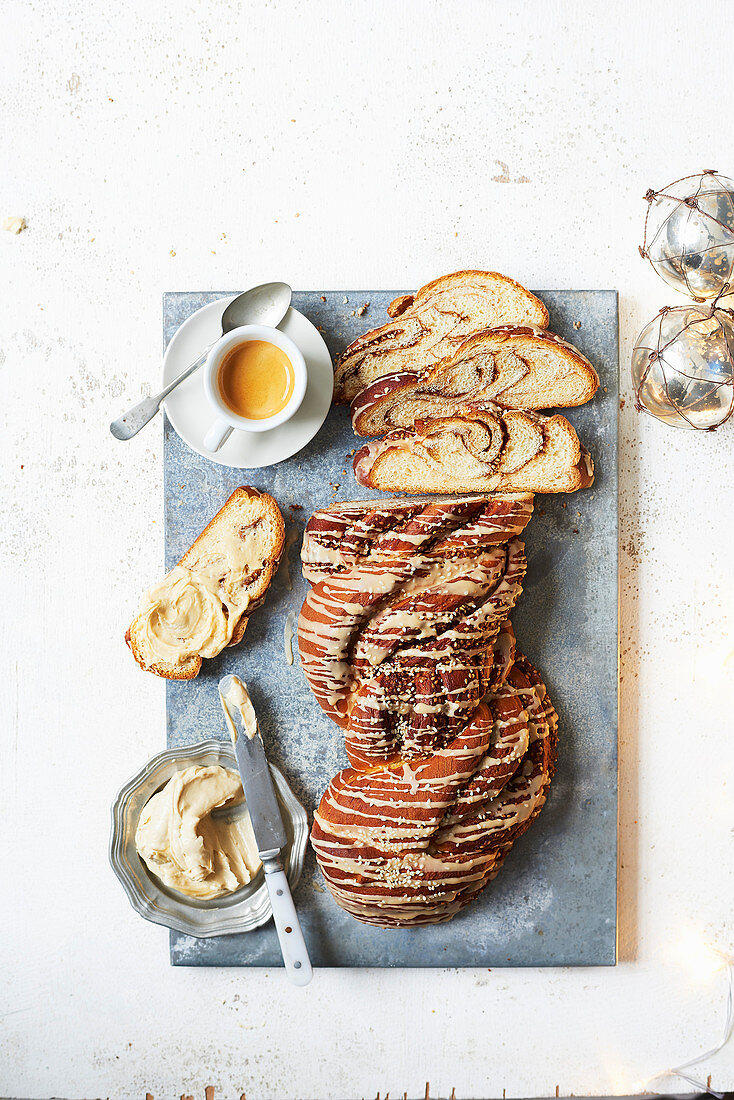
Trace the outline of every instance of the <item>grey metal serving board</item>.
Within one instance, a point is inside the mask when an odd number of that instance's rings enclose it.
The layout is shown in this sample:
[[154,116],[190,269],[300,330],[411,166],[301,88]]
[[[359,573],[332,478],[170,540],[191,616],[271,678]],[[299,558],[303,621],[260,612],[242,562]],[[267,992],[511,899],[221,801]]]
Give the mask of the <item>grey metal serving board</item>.
[[[362,925],[339,909],[325,890],[310,850],[295,898],[315,966],[458,967],[613,965],[616,960],[617,698],[617,468],[618,340],[616,291],[538,291],[550,312],[552,329],[575,343],[595,364],[603,384],[591,404],[567,412],[597,464],[594,488],[570,495],[540,496],[525,535],[529,572],[512,619],[521,649],[543,673],[559,716],[559,763],[547,805],[531,829],[516,843],[498,877],[473,904],[448,924],[408,930],[381,930]],[[227,737],[215,689],[223,673],[240,672],[250,688],[270,759],[281,768],[310,815],[331,777],[346,764],[342,731],[321,713],[297,661],[289,667],[284,656],[284,623],[289,610],[299,611],[306,587],[299,570],[299,552],[304,524],[312,511],[331,502],[379,495],[356,486],[347,455],[356,446],[346,410],[333,407],[316,440],[291,460],[254,472],[222,467],[194,453],[165,422],[165,500],[166,568],[171,568],[236,486],[247,483],[274,494],[288,523],[287,558],[273,581],[265,606],[252,615],[243,643],[205,664],[193,683],[167,682],[167,745],[188,745],[209,736]],[[296,292],[293,304],[320,328],[333,356],[359,334],[385,320],[385,306],[399,291]],[[251,933],[201,940],[171,932],[171,964],[194,966],[282,966],[273,922]],[[164,298],[165,344],[191,312],[227,292],[167,293]],[[363,316],[351,315],[365,302],[371,303]]]

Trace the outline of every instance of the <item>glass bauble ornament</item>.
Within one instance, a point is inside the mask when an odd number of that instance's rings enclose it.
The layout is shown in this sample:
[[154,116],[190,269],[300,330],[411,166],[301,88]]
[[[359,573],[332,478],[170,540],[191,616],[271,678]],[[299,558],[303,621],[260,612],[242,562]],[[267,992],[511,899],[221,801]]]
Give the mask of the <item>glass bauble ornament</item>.
[[734,312],[716,307],[687,306],[676,308],[667,307],[643,329],[632,352],[632,376],[637,408],[644,409],[668,425],[712,431],[724,423],[734,412]]
[[710,170],[697,175],[686,177],[657,192],[650,190],[645,197],[649,203],[645,224],[644,243],[640,251],[666,283],[697,301],[719,297],[734,281],[734,181]]

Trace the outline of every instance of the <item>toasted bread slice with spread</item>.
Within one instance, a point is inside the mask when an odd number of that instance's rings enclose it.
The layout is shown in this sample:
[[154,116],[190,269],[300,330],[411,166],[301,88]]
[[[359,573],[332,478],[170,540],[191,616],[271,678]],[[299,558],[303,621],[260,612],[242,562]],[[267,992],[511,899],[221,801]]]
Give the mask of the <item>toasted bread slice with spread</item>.
[[546,326],[549,320],[546,308],[535,296],[511,279],[496,272],[460,271],[437,279],[421,288],[415,295],[406,295],[394,300],[388,308],[390,322],[361,336],[342,353],[335,369],[335,402],[349,404],[361,390],[383,376],[405,370],[423,376],[442,359],[452,356],[463,341],[477,332],[504,324]]
[[262,603],[282,554],[285,538],[284,522],[275,500],[269,495],[248,487],[239,487],[231,496],[169,574],[143,596],[139,611],[127,632],[126,639],[137,662],[144,669],[167,679],[188,680],[198,676],[204,657],[215,657],[225,646],[237,644],[242,639],[250,613]]

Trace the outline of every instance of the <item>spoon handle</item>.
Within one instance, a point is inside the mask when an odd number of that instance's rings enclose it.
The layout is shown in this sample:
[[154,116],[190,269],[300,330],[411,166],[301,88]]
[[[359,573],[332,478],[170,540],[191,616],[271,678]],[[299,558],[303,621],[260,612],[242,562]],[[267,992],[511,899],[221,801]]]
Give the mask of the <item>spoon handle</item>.
[[182,382],[203,364],[213,344],[210,344],[200,355],[200,356],[156,395],[144,399],[110,424],[111,433],[117,440],[126,441],[132,438],[156,416],[163,400]]

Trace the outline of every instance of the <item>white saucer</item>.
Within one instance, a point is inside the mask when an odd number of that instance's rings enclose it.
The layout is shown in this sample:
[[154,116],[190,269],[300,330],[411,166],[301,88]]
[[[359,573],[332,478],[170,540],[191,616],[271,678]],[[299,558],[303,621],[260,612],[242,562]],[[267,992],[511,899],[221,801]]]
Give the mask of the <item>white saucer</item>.
[[[269,431],[249,434],[236,430],[215,455],[203,448],[204,437],[216,416],[205,395],[201,368],[177,387],[164,403],[165,411],[176,432],[194,451],[222,466],[253,469],[269,466],[291,457],[311,441],[322,425],[330,408],[333,390],[333,369],[330,355],[322,336],[309,319],[291,307],[278,327],[297,344],[304,356],[308,373],[306,394],[299,409],[288,422]],[[220,337],[222,311],[233,298],[221,298],[200,308],[181,325],[168,345],[163,362],[163,385],[167,384],[200,355],[204,348]]]

